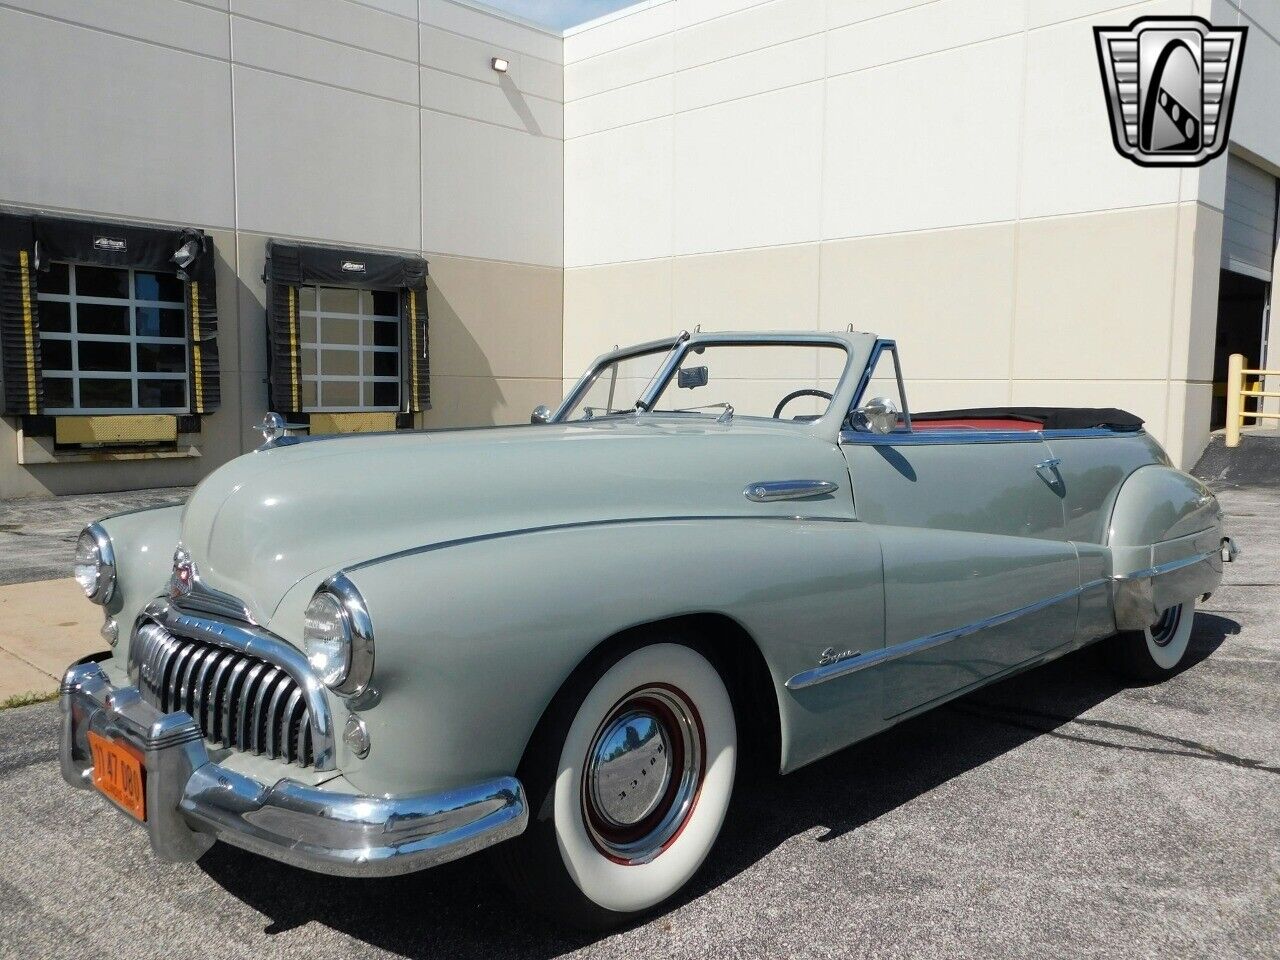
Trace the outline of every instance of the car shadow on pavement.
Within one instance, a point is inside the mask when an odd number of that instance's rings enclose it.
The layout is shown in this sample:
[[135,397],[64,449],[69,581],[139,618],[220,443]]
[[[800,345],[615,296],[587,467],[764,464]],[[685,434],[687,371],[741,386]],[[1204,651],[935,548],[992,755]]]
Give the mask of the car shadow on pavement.
[[[1082,717],[1087,711],[1128,688],[1103,665],[1098,647],[1092,647],[987,687],[913,719],[785,777],[773,777],[740,786],[733,810],[707,866],[671,906],[672,910],[732,879],[793,837],[812,834],[818,844],[842,836],[954,778],[1038,737],[1055,736],[1117,749],[1175,753],[1250,765],[1203,745],[1130,726]],[[518,908],[481,855],[406,877],[376,880],[353,880],[313,874],[217,844],[198,863],[225,890],[270,919],[263,932],[272,936],[315,921],[373,946],[407,957],[554,957],[600,940],[600,935],[566,930]],[[1194,668],[1241,628],[1229,618],[1200,613],[1180,672]]]

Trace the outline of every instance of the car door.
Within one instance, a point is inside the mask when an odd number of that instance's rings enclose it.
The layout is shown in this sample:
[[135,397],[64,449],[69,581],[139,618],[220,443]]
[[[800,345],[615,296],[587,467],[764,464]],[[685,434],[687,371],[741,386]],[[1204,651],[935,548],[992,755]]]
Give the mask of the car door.
[[880,671],[886,716],[897,715],[1033,659],[1074,640],[1079,576],[1075,547],[1065,539],[1062,504],[1054,481],[1042,477],[1050,453],[1037,432],[1006,438],[847,437],[842,444],[850,470],[857,518],[875,526],[883,550],[886,645]]
[[[906,414],[892,433],[880,434],[851,427],[841,433],[841,446],[849,468],[857,520],[873,525],[882,545],[885,607],[885,649],[875,653],[886,717],[896,716],[977,683],[1075,641],[1080,569],[1075,548],[1065,535],[1062,480],[1040,431],[1033,429],[913,429]],[[901,376],[879,379],[901,394]],[[876,391],[876,378],[869,378],[867,397]]]

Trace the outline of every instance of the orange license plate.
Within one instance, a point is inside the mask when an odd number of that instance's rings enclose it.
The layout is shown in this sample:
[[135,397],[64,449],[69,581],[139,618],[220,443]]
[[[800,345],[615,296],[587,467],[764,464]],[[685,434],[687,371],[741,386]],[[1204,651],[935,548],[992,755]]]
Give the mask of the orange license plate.
[[145,821],[144,769],[141,758],[133,748],[90,731],[88,736],[93,762],[92,780],[98,789],[139,821]]

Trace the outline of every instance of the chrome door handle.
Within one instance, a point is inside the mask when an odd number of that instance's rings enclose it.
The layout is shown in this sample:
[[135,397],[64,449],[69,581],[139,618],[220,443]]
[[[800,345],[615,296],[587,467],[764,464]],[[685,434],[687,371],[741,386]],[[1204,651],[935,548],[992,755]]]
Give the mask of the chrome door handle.
[[764,481],[748,484],[743,491],[744,497],[754,502],[767,502],[802,499],[830,494],[838,489],[838,484],[829,481],[813,480],[783,480],[781,481]]
[[1038,473],[1045,474],[1053,474],[1060,467],[1062,462],[1061,458],[1055,457],[1050,457],[1036,464],[1035,469]]

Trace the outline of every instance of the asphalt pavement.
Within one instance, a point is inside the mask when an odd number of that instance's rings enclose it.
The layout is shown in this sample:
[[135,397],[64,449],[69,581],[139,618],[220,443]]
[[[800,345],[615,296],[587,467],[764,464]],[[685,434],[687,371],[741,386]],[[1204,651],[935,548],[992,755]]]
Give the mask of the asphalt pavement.
[[217,845],[196,864],[166,865],[153,860],[144,835],[99,797],[64,786],[55,765],[56,704],[0,711],[0,957],[326,958],[779,957],[894,957],[1276,958],[1280,945],[1280,489],[1243,486],[1222,491],[1230,529],[1246,551],[1198,615],[1186,669],[1161,686],[1127,687],[1107,673],[1093,649],[977,692],[794,774],[747,786],[709,864],[671,911],[603,939],[559,929],[522,910],[495,880],[483,856],[394,881],[352,881],[317,876]]

